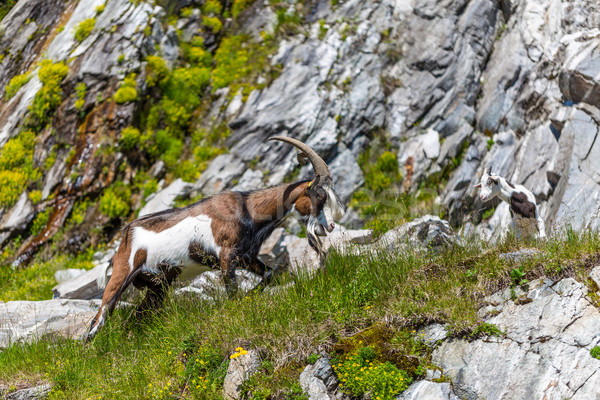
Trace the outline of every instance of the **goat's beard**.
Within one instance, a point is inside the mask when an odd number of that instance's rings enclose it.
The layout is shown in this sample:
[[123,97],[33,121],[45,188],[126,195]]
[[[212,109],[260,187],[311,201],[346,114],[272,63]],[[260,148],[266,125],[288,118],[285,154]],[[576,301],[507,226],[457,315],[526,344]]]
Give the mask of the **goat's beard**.
[[319,254],[323,254],[322,242],[321,241],[320,236],[326,236],[326,233],[317,217],[310,216],[306,224],[308,241],[312,248],[316,250]]

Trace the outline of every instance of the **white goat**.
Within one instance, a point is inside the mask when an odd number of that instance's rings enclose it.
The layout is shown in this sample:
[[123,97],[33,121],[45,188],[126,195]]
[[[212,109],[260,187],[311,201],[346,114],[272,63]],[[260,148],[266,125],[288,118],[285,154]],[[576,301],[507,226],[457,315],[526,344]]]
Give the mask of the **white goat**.
[[534,195],[522,185],[515,185],[505,179],[493,173],[488,169],[483,175],[480,182],[474,188],[480,188],[480,196],[481,201],[485,202],[497,197],[509,204],[512,218],[512,226],[517,238],[526,237],[546,238],[544,221],[540,216]]

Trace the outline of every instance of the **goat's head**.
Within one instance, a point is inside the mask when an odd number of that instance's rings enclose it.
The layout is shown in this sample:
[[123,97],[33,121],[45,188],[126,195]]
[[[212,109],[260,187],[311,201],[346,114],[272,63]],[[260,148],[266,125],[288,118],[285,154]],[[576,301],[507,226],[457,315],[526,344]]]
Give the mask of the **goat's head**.
[[327,165],[321,157],[307,145],[295,139],[278,136],[268,139],[282,141],[294,146],[300,151],[298,155],[298,161],[303,165],[310,161],[314,169],[316,177],[310,182],[304,196],[300,197],[295,204],[296,211],[300,214],[307,227],[307,235],[311,243],[314,242],[320,248],[320,241],[316,236],[324,236],[335,228],[335,221],[343,216],[344,212],[344,205],[334,190],[334,186],[332,176]]
[[497,196],[501,192],[500,181],[500,177],[497,175],[491,172],[491,167],[489,167],[483,174],[480,182],[473,187],[480,188],[480,200],[485,202]]

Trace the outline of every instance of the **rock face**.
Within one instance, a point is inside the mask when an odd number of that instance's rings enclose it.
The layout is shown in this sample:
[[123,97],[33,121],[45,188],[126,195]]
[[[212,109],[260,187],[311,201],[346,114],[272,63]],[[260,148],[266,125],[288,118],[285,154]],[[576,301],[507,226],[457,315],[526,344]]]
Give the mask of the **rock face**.
[[323,356],[314,364],[306,367],[300,376],[300,385],[305,393],[308,395],[309,400],[332,400],[336,398],[334,394],[339,382],[331,366],[327,357]]
[[[592,399],[597,397],[600,384],[600,361],[590,356],[590,349],[600,344],[600,333],[594,327],[600,326],[600,311],[589,301],[587,287],[571,278],[567,278],[555,283],[549,280],[539,280],[530,283],[530,289],[517,300],[500,300],[503,296],[494,296],[489,299],[490,305],[480,311],[482,317],[505,332],[504,337],[488,337],[470,341],[455,339],[446,340],[433,351],[433,363],[442,369],[444,375],[452,380],[454,393],[460,398],[476,400],[481,398],[508,399],[524,398],[533,399]],[[594,274],[598,273],[600,267],[596,267]]]
[[418,381],[410,386],[409,388],[398,397],[398,400],[418,400],[422,399],[433,400],[461,400],[452,391],[451,384],[447,382],[443,383],[436,383],[428,381]]
[[223,396],[227,399],[236,400],[240,398],[241,394],[241,385],[250,377],[257,372],[260,366],[260,360],[258,352],[255,350],[248,350],[246,354],[242,354],[230,361],[223,385]]
[[20,342],[28,342],[46,336],[58,335],[68,338],[79,338],[86,330],[91,320],[98,310],[100,305],[100,301],[74,300],[66,300],[58,299],[37,302],[27,301],[0,302],[0,348],[4,348],[13,343]]
[[28,388],[22,389],[9,393],[8,390],[4,392],[2,387],[0,387],[0,395],[3,399],[10,400],[42,400],[47,398],[52,389],[52,385],[48,384],[40,385]]

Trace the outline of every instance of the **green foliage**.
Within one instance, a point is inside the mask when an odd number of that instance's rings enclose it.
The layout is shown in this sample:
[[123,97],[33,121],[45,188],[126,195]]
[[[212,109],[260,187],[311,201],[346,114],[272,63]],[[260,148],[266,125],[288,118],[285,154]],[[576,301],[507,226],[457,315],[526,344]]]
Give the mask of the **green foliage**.
[[319,39],[322,40],[324,39],[329,28],[326,26],[325,22],[326,21],[322,19],[320,20],[319,21]]
[[[95,25],[95,18],[90,18],[80,22],[77,27],[74,34],[75,40],[80,43],[88,37],[93,29]],[[97,14],[99,9],[96,9]]]
[[520,267],[515,268],[510,271],[510,276],[512,283],[513,286],[522,286],[527,284],[528,280],[524,278],[526,274],[527,273],[523,270],[523,266],[518,266]]
[[81,110],[85,103],[85,96],[87,91],[87,87],[85,83],[81,82],[82,83],[77,84],[75,88],[76,96],[77,99],[75,103],[75,106],[77,110]]
[[237,18],[242,11],[252,4],[254,0],[233,0],[233,4],[231,10],[231,14],[233,18]]
[[77,202],[72,209],[71,214],[67,222],[66,226],[74,226],[79,225],[83,223],[87,214],[87,211],[90,205],[90,201],[86,199],[82,199]]
[[286,35],[293,35],[299,32],[299,28],[302,22],[303,18],[302,16],[294,11],[289,12],[288,8],[280,8],[276,10],[277,22],[276,27],[276,31]]
[[131,127],[124,128],[121,132],[120,136],[119,143],[125,150],[131,150],[140,147],[142,144],[142,140],[143,136],[138,129],[130,126]]
[[0,22],[2,21],[4,17],[8,14],[14,5],[16,4],[17,0],[4,0],[0,5]]
[[40,63],[38,77],[42,83],[42,87],[36,94],[32,103],[29,108],[29,112],[26,118],[25,125],[36,132],[41,131],[51,119],[57,107],[61,104],[62,98],[62,93],[61,84],[69,70],[67,65],[62,62],[54,63],[50,60],[45,60]]
[[249,71],[248,58],[248,51],[243,46],[244,37],[240,36],[233,36],[228,38],[223,39],[215,54],[215,58],[216,66],[212,73],[213,86],[213,90],[227,86],[233,82],[247,75]]
[[12,206],[17,200],[29,182],[33,181],[39,177],[39,171],[34,168],[33,159],[33,155],[35,143],[35,134],[30,131],[24,131],[8,141],[0,151],[0,207]]
[[314,365],[312,364],[314,364],[318,361],[321,356],[319,354],[315,353],[312,353],[307,359],[308,364]]
[[[8,262],[14,253],[5,249],[2,255],[2,262],[0,265],[0,301],[28,300],[32,301],[47,300],[52,298],[52,289],[57,283],[54,277],[54,273],[58,270],[72,268],[78,268],[89,269],[93,268],[93,255],[95,249],[90,247],[87,251],[76,255],[61,254],[45,261],[40,255],[26,268],[13,269]],[[21,241],[17,240],[13,243],[15,249],[19,247]]]
[[117,104],[122,104],[133,101],[137,100],[137,92],[136,87],[135,74],[129,74],[124,80],[119,89],[115,92],[114,98]]
[[45,227],[46,227],[49,220],[50,216],[54,210],[53,208],[49,208],[45,210],[37,214],[37,215],[33,221],[31,226],[30,233],[33,236],[35,236],[42,232]]
[[595,358],[600,359],[600,346],[596,346],[590,350],[590,355]]
[[203,8],[203,13],[206,14],[221,14],[223,8],[221,2],[218,0],[207,0],[204,5]]
[[126,216],[130,211],[130,206],[131,190],[121,182],[117,182],[105,190],[100,200],[100,211],[105,215],[111,218],[117,218]]
[[493,138],[489,138],[486,143],[487,145],[487,149],[488,151],[491,150],[491,149],[494,144],[494,140]]
[[4,97],[7,100],[13,97],[18,91],[22,87],[27,83],[28,83],[31,78],[31,74],[29,72],[13,77],[7,85],[5,89]]
[[496,208],[494,207],[492,207],[488,209],[482,214],[482,220],[486,220],[490,218],[494,215]]
[[414,194],[404,193],[400,184],[402,177],[400,173],[396,154],[390,150],[389,144],[384,140],[376,138],[370,147],[363,152],[358,160],[365,178],[365,183],[363,187],[354,193],[350,202],[351,207],[358,211],[361,217],[368,221],[366,225],[377,233],[381,233],[390,229],[403,221],[426,212],[434,213],[433,204],[434,195],[431,190],[423,189]]
[[98,6],[95,9],[95,11],[97,15],[101,14],[104,10],[105,8],[105,4],[102,4]]
[[38,190],[32,190],[28,195],[29,199],[31,200],[33,204],[38,204],[42,199],[42,192]]
[[484,322],[480,324],[470,333],[470,337],[474,338],[475,337],[487,336],[504,337],[505,333],[499,328],[495,324]]
[[394,365],[388,361],[382,362],[377,360],[374,349],[370,347],[362,347],[357,352],[349,354],[342,360],[338,364],[334,364],[333,367],[340,380],[340,386],[345,393],[354,396],[363,396],[369,392],[372,399],[387,400],[395,399],[398,395],[408,387],[412,380],[405,371],[399,369]]
[[170,73],[170,70],[167,65],[165,61],[160,57],[151,55],[146,58],[147,63],[146,70],[146,82],[149,87],[153,87],[168,77]]
[[214,16],[216,17],[204,17],[203,20],[203,25],[209,29],[210,29],[212,33],[217,33],[221,31],[223,27],[223,25],[221,21],[218,17]]

